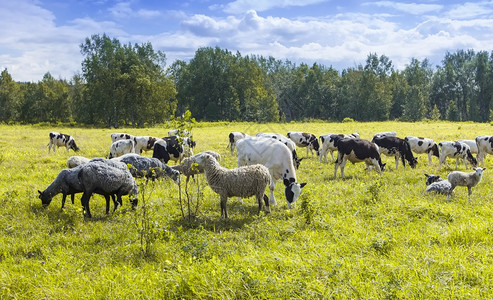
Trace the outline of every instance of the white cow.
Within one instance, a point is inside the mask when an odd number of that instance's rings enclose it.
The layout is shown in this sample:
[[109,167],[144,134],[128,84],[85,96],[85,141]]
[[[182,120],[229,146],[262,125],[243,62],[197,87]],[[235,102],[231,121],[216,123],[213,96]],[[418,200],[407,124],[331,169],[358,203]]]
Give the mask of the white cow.
[[410,136],[406,136],[405,139],[409,144],[411,148],[411,150],[417,154],[427,153],[428,155],[429,161],[429,165],[431,165],[432,161],[432,155],[437,157],[439,158],[440,157],[437,143],[432,140],[433,139],[418,137]]
[[337,148],[335,144],[336,141],[342,138],[358,138],[361,136],[357,133],[347,134],[338,134],[328,133],[330,134],[321,135],[319,138],[322,145],[322,150],[321,148],[319,160],[321,163],[323,159],[326,163],[327,161],[327,153],[330,151],[331,156],[333,161],[334,160],[333,151],[337,151]]
[[257,137],[270,138],[272,138],[279,141],[287,146],[290,151],[291,151],[294,165],[296,169],[298,169],[301,161],[303,159],[298,159],[297,153],[296,150],[296,145],[292,140],[281,134],[277,133],[263,133],[261,132],[256,134]]
[[234,155],[234,150],[236,146],[236,142],[244,138],[249,137],[251,137],[247,134],[242,132],[231,132],[229,135],[229,142],[227,146],[228,149],[229,147],[231,151],[231,155]]
[[470,148],[467,144],[459,142],[449,141],[443,141],[438,144],[440,148],[439,166],[439,170],[442,164],[446,164],[448,166],[446,159],[447,157],[456,158],[456,170],[458,167],[458,163],[460,158],[462,158],[467,169],[467,165],[466,158],[475,168],[477,165],[477,160],[473,157],[471,153]]
[[482,164],[484,164],[484,159],[486,156],[486,154],[493,154],[493,136],[486,135],[482,135],[475,138],[478,149],[478,153],[477,157],[478,161]]
[[135,153],[135,145],[133,140],[130,140],[125,139],[121,140],[118,140],[115,142],[110,146],[110,150],[109,159],[121,156],[128,153]]
[[285,194],[289,209],[301,194],[301,190],[307,183],[298,183],[297,181],[295,168],[293,164],[292,155],[287,146],[272,138],[267,138],[257,137],[255,138],[246,138],[238,141],[236,144],[238,156],[238,166],[258,164],[262,164],[268,168],[271,178],[269,186],[270,190],[270,201],[272,205],[276,205],[276,201],[274,195],[274,190],[277,180],[282,179],[285,186]]

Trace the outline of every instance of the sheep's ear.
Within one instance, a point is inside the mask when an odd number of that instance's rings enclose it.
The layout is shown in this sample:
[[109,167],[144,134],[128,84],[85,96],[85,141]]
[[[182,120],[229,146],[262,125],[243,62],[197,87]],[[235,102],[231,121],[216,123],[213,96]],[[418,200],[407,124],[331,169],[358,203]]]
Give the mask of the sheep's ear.
[[38,189],[38,193],[41,195],[43,195],[43,192],[39,190]]
[[427,178],[431,176],[425,173],[426,174],[424,174]]
[[308,183],[301,183],[300,186],[300,188],[302,188]]

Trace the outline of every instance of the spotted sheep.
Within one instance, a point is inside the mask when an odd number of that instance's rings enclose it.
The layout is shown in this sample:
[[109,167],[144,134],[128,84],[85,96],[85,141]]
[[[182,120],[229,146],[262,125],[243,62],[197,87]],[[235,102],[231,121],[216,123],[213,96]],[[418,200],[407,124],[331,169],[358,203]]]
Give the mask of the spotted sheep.
[[373,166],[380,175],[384,169],[385,165],[381,160],[380,154],[377,146],[373,143],[369,141],[361,139],[341,139],[337,141],[338,155],[335,164],[334,179],[337,175],[337,171],[340,165],[341,171],[341,177],[344,178],[344,169],[346,164],[348,160],[353,163],[361,162],[365,162],[368,167]]
[[470,148],[467,144],[461,142],[453,141],[443,141],[438,144],[440,148],[439,163],[439,170],[444,163],[448,166],[446,161],[447,157],[456,158],[456,170],[458,166],[459,159],[462,159],[467,169],[467,164],[466,160],[470,162],[473,167],[477,167],[477,161],[472,155]]
[[395,156],[395,166],[397,171],[399,160],[400,157],[404,168],[407,160],[412,168],[415,168],[417,164],[417,159],[413,156],[410,145],[406,140],[394,136],[390,136],[386,136],[374,137],[372,140],[378,147],[380,154],[384,154],[387,156]]
[[406,136],[405,139],[409,144],[411,148],[411,150],[417,154],[420,154],[427,153],[429,159],[428,164],[431,165],[432,161],[432,156],[436,156],[438,158],[440,157],[439,154],[438,144],[431,139],[427,138],[410,136]]
[[321,155],[320,154],[320,145],[316,136],[310,133],[300,132],[296,132],[292,131],[287,133],[287,137],[293,141],[298,147],[306,147],[307,149],[307,153],[306,157],[309,157],[308,156],[309,151],[313,156],[313,150],[315,150],[317,156]]
[[238,162],[238,166],[257,164],[261,164],[265,166],[269,169],[270,177],[269,190],[270,188],[270,203],[276,206],[276,201],[274,195],[274,191],[277,180],[282,179],[285,186],[285,196],[289,208],[291,208],[293,203],[297,200],[301,193],[302,189],[307,183],[297,183],[296,170],[293,163],[292,154],[286,145],[272,138],[253,137],[243,139],[237,142]]
[[69,135],[61,133],[55,132],[50,132],[49,135],[49,141],[48,145],[49,153],[53,148],[53,152],[56,153],[56,149],[63,146],[66,147],[67,153],[71,149],[76,152],[79,151],[79,147],[77,146],[75,141],[74,138]]
[[330,152],[333,162],[335,159],[333,153],[333,151],[337,151],[336,141],[343,138],[358,138],[360,137],[359,133],[345,134],[334,134],[330,133],[328,134],[322,135],[319,137],[320,141],[320,144],[322,144],[322,148],[320,152],[319,160],[321,163],[323,159],[326,163],[327,161],[327,154],[330,150]]

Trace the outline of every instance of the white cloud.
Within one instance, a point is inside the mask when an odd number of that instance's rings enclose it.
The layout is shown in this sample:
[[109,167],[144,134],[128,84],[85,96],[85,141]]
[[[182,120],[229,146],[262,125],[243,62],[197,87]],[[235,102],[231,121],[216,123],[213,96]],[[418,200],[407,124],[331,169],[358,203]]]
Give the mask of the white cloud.
[[454,19],[465,19],[476,18],[481,16],[490,15],[493,13],[493,2],[477,2],[473,3],[467,2],[456,6],[447,13],[447,16]]
[[440,11],[443,7],[443,5],[433,4],[428,4],[406,3],[390,1],[379,1],[375,2],[368,2],[364,5],[373,5],[381,7],[392,8],[396,10],[411,14],[418,15]]
[[246,12],[250,10],[261,11],[266,11],[270,9],[277,8],[284,8],[293,6],[298,7],[306,6],[320,3],[328,1],[326,0],[237,0],[227,4],[223,6],[212,6],[213,9],[221,8],[224,12],[232,14],[241,14]]

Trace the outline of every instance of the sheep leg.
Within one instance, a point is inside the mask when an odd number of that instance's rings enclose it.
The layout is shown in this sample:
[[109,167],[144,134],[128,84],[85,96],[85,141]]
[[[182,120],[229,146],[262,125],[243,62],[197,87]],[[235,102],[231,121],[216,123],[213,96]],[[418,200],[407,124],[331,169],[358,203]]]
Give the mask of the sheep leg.
[[258,204],[258,214],[259,216],[262,209],[262,204],[263,206],[262,202],[263,194],[259,195],[256,195],[256,199]]
[[89,200],[92,194],[92,192],[86,192],[88,191],[84,192],[82,197],[81,199],[81,203],[83,207],[83,211],[84,215],[90,218],[92,217],[90,212],[89,205]]
[[106,211],[105,209],[106,214],[109,214],[110,202],[110,196],[106,194],[103,196],[105,197],[106,205]]
[[122,203],[121,196],[117,201],[115,193],[114,195],[113,193],[111,196],[114,206],[114,210],[112,211],[116,211],[116,209],[120,206],[122,206]]
[[399,161],[399,157],[397,156],[395,156],[395,170],[399,169],[398,168]]
[[466,187],[468,188],[468,195],[470,196],[472,193],[472,187],[470,186]]
[[221,196],[220,204],[221,206],[221,217],[228,218],[227,209],[226,210],[227,197],[223,196]]
[[67,194],[63,193],[62,198],[62,203],[61,208],[63,211],[65,203]]
[[271,212],[270,207],[269,199],[267,195],[265,194],[264,193],[263,198],[266,208],[267,212],[269,213]]
[[452,184],[448,192],[446,200],[447,198],[447,201],[451,199],[449,198],[451,197],[453,192],[455,188],[454,184],[453,186]]

